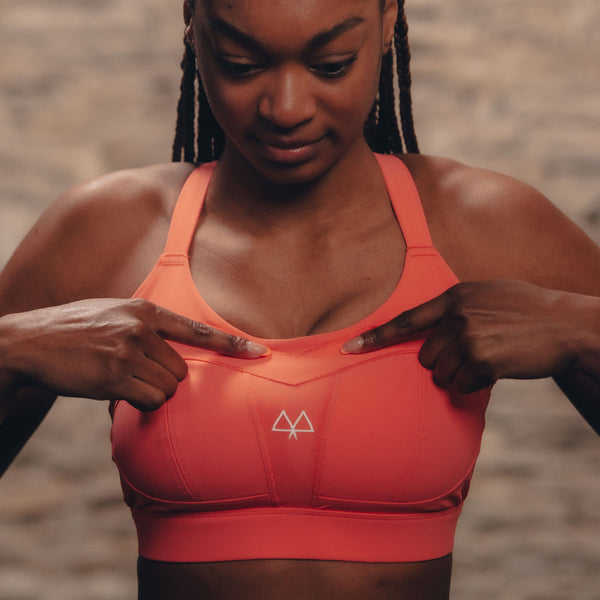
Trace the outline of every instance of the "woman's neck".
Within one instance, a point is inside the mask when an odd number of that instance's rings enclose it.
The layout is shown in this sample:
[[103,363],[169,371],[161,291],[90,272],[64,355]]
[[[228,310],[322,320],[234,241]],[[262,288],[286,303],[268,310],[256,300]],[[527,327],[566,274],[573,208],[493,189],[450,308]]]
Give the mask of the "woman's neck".
[[386,197],[385,183],[376,160],[366,143],[358,143],[323,174],[309,183],[285,184],[270,181],[253,167],[245,158],[235,151],[226,151],[216,167],[208,191],[205,207],[215,217],[225,220],[230,224],[253,230],[265,230],[284,227],[314,227],[317,223],[319,228],[338,227],[348,218],[354,221],[365,211],[370,211]]

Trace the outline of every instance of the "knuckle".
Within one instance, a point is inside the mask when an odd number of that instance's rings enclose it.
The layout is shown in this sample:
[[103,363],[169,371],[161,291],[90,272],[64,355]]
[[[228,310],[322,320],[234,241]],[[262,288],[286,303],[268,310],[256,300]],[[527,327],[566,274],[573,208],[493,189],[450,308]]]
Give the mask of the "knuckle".
[[480,338],[473,334],[468,334],[463,339],[462,345],[466,356],[470,364],[474,365],[481,369],[487,369],[491,368],[492,364],[491,356],[489,350],[484,343],[482,345]]
[[118,372],[122,370],[125,365],[129,365],[133,359],[134,353],[132,348],[129,344],[123,343],[120,344],[114,349],[112,357],[111,365],[113,372]]
[[207,325],[203,323],[196,321],[189,321],[190,325],[191,333],[196,337],[201,340],[208,340],[213,334],[213,330]]
[[174,366],[173,374],[177,381],[179,382],[186,378],[188,371],[188,366],[186,362],[180,356],[179,359],[175,367]]
[[134,298],[129,301],[129,305],[133,308],[134,311],[140,313],[147,312],[154,306],[150,302],[142,298]]
[[159,313],[162,309],[153,303],[142,298],[136,298],[130,301],[133,303],[133,313],[141,320],[148,323],[152,326],[156,323]]
[[128,333],[129,338],[136,341],[141,340],[147,334],[148,330],[147,325],[143,322],[138,320],[132,323],[129,328]]
[[459,338],[465,343],[467,337],[472,333],[472,325],[467,315],[461,311],[457,305],[453,304],[450,311],[446,315],[443,321],[443,324],[447,329],[454,337]]
[[247,343],[245,339],[239,336],[232,335],[228,335],[226,338],[227,350],[233,354],[237,354],[242,353],[246,349]]
[[494,367],[489,363],[483,362],[474,363],[469,361],[462,377],[456,381],[457,390],[461,393],[472,393],[490,386],[497,380]]
[[447,388],[450,382],[448,378],[436,372],[434,372],[432,377],[435,385],[440,388],[444,388],[443,389]]
[[166,398],[170,398],[171,397],[176,393],[178,385],[178,381],[173,377],[166,382],[164,391],[165,393]]
[[165,403],[166,399],[165,394],[161,391],[157,390],[155,394],[148,394],[142,401],[143,406],[145,411],[153,411],[158,409]]
[[381,346],[382,340],[381,332],[381,328],[377,328],[367,332],[362,335],[364,342],[364,348],[376,348]]
[[430,348],[430,347],[424,344],[420,349],[418,357],[420,364],[424,367],[428,369],[433,369],[435,362],[435,356],[434,352]]
[[469,282],[461,282],[457,284],[448,289],[446,293],[450,301],[450,305],[453,307],[454,311],[458,310],[463,304],[469,295]]
[[403,330],[412,326],[413,324],[413,316],[411,311],[405,311],[394,318],[391,322],[393,326],[395,331],[399,334],[403,333]]

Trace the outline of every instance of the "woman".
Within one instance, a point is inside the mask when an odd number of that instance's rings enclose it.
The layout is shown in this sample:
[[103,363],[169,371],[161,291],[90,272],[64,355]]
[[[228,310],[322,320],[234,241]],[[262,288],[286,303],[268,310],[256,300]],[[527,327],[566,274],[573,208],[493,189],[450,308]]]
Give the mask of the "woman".
[[[402,351],[378,349],[402,342],[414,357],[425,336],[419,359],[439,387],[450,391],[434,401],[463,399],[473,446],[464,450],[471,459],[488,386],[501,377],[555,377],[582,414],[598,429],[598,367],[597,363],[598,249],[534,191],[502,176],[419,155],[375,160],[361,133],[376,94],[380,62],[392,43],[397,8],[395,2],[340,2],[200,3],[186,7],[187,64],[194,51],[209,103],[228,140],[215,170],[193,171],[193,164],[177,164],[110,176],[67,193],[43,218],[10,263],[2,277],[2,357],[6,423],[26,411],[33,429],[56,393],[126,400],[115,407],[115,454],[144,539],[147,517],[128,478],[144,469],[127,445],[131,431],[143,437],[142,426],[199,379],[202,393],[217,377],[196,372],[196,361],[270,373],[288,337],[306,345],[339,331],[345,334],[332,361],[367,361],[359,355],[374,350],[395,360]],[[188,560],[205,549],[174,556],[187,541],[177,535],[165,557],[154,547],[139,562],[140,598],[234,597],[361,597],[444,598],[448,593],[451,558],[445,542],[432,549],[440,529],[427,536],[399,532],[397,542],[411,538],[410,550],[377,549],[389,541],[376,537],[349,550],[339,546],[319,556],[321,540],[294,556],[294,546],[277,539],[279,554],[251,556],[262,540],[255,537],[241,560],[242,537],[233,530],[230,542],[214,560]],[[199,210],[202,194],[191,194],[189,183],[209,186],[199,226],[180,218],[178,222],[193,239],[190,249],[193,284],[201,290],[205,313],[225,334],[144,302],[105,299],[130,297],[145,280],[137,295],[154,294],[149,278],[167,237],[174,206],[185,183]],[[437,266],[439,294],[428,289],[396,319],[389,299],[414,293],[401,287],[413,266],[431,258]],[[403,227],[413,178],[435,247],[460,280],[472,282],[455,287],[439,256],[426,244],[413,243],[414,231]],[[283,410],[265,429],[293,441],[308,438],[319,429],[313,412]],[[214,360],[185,348],[192,344],[235,357]],[[382,498],[370,512],[353,497],[347,512],[382,514]],[[179,234],[169,237],[178,260],[188,253]],[[321,469],[336,473],[345,465],[330,454]],[[417,150],[406,114],[403,127],[408,150]],[[19,431],[5,456],[7,462],[27,437]],[[403,173],[401,200],[389,185],[396,173]],[[382,104],[379,114],[380,132],[387,134],[391,127]],[[163,338],[171,340],[195,368],[186,379],[188,366]],[[221,152],[218,128],[207,151]],[[256,358],[256,367],[240,367],[238,357]],[[402,49],[404,21],[400,18],[395,42]],[[356,537],[358,523],[334,533]],[[415,360],[402,377],[421,373]],[[221,406],[226,395],[217,390],[214,406]],[[366,453],[366,445],[341,450]],[[383,149],[393,149],[394,138],[383,141]],[[430,506],[425,512],[440,513],[444,507]],[[438,388],[423,379],[431,395]],[[127,473],[127,461],[140,468]],[[461,407],[447,411],[451,419]]]

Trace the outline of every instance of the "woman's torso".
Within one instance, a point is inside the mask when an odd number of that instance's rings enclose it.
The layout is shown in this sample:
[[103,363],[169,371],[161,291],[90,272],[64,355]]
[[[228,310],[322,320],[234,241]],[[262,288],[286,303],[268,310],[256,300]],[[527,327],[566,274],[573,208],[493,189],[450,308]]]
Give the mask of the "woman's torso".
[[206,563],[202,564],[154,562],[143,559],[138,560],[139,600],[229,600],[241,598],[248,600],[350,600],[446,600],[449,596],[452,557],[449,555],[435,560],[406,563],[366,563],[331,561],[297,560],[260,560]]
[[[279,264],[275,258],[266,270],[285,274],[283,280],[289,284],[283,287],[267,277],[253,277],[249,291],[242,295],[231,285],[238,282],[240,270],[239,253],[233,248],[236,260],[220,255],[209,234],[204,243],[202,232],[210,229],[210,222],[205,220],[199,230],[192,248],[192,272],[213,309],[239,328],[264,337],[290,337],[340,329],[358,321],[382,304],[396,285],[403,268],[402,256],[404,240],[392,213],[383,208],[375,225],[380,236],[364,253],[365,240],[356,239],[355,248],[346,246],[343,252],[334,253],[333,270],[330,262],[327,280],[336,282],[335,289],[339,295],[332,303],[331,287],[318,285],[319,267],[308,255],[303,265],[317,274],[317,280],[306,279],[307,269],[300,268],[303,259],[292,253],[281,253]],[[448,596],[451,558],[447,556],[437,560],[406,563],[375,564],[328,561],[265,560],[201,564],[156,562],[140,559],[140,598],[147,600],[172,597],[173,585],[181,588],[176,597],[185,599],[185,589],[204,593],[206,598],[249,597],[265,597],[265,590],[279,590],[289,598],[327,598],[338,597],[409,598],[440,600]],[[151,269],[167,236],[170,214],[180,189],[191,170],[190,165],[171,165],[156,173],[146,172],[145,177],[157,177],[161,185],[149,187],[160,190],[155,212],[148,219],[147,236],[131,235],[130,254],[120,252],[122,262],[115,277],[98,286],[97,295],[129,297]],[[292,324],[292,329],[280,328],[281,323],[290,324],[289,315],[273,313],[280,305],[285,309],[307,283],[311,284],[312,309]],[[260,322],[265,300],[273,307],[269,312],[276,319]],[[128,235],[124,232],[121,250],[128,245]],[[259,260],[249,269],[250,273],[265,262]],[[361,250],[361,265],[356,264],[357,248]],[[237,299],[235,303],[220,300],[232,297]]]

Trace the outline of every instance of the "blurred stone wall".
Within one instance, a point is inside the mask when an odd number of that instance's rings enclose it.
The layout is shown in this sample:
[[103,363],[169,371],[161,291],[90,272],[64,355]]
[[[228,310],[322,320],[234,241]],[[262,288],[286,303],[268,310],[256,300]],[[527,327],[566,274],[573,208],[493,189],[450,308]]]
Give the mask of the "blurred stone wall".
[[[415,118],[422,151],[505,172],[540,189],[600,242],[600,4],[595,0],[407,0],[413,58]],[[108,171],[169,160],[182,49],[181,3],[170,0],[0,0],[0,266],[4,263],[41,211],[68,186]],[[549,382],[504,382],[494,391],[482,453],[457,536],[453,600],[598,600],[600,596],[600,467],[598,439]],[[127,600],[135,597],[135,535],[110,458],[106,405],[85,400],[62,399],[0,484],[0,600]]]

